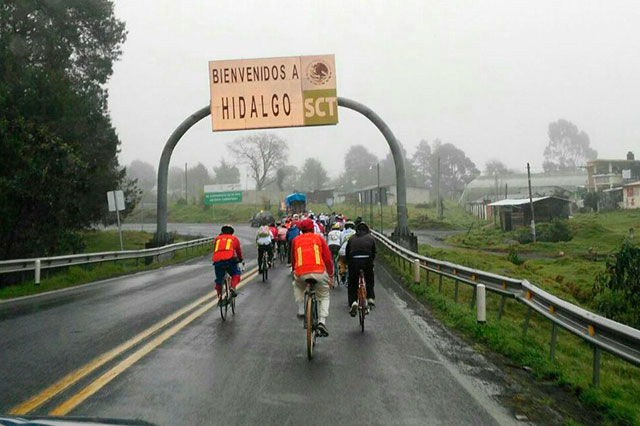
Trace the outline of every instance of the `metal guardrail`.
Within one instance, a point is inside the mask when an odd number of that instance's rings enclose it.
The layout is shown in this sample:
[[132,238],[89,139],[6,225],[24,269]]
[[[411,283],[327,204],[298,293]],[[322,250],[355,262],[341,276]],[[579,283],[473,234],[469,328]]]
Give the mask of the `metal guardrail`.
[[160,247],[147,249],[135,250],[114,251],[60,256],[36,258],[8,260],[0,261],[0,274],[19,272],[34,271],[36,278],[36,283],[39,283],[39,275],[40,269],[45,269],[88,264],[122,260],[137,259],[151,257],[155,257],[180,250],[206,245],[212,244],[216,237],[208,237],[199,239],[176,243]]
[[[640,366],[640,330],[624,325],[588,311],[554,296],[525,280],[511,278],[419,255],[395,243],[381,233],[371,231],[375,238],[403,261],[410,263],[418,261],[420,269],[427,271],[427,282],[429,282],[429,273],[438,274],[440,289],[443,277],[455,280],[455,298],[457,302],[459,282],[474,287],[482,283],[487,290],[503,296],[498,311],[498,320],[501,317],[506,297],[513,298],[528,307],[523,324],[523,334],[526,334],[531,313],[536,312],[552,322],[552,331],[550,349],[551,358],[555,357],[555,348],[558,326],[581,338],[593,347],[593,386],[599,386],[599,359],[601,350],[608,352],[636,366]],[[472,305],[475,301],[475,289]]]

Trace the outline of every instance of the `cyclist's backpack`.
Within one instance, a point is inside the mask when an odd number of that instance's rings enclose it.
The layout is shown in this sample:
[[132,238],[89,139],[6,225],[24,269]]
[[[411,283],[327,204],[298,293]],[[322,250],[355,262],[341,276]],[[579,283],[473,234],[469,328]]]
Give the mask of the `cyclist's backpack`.
[[269,227],[265,226],[261,226],[258,231],[258,237],[260,238],[264,238],[270,236],[271,234]]

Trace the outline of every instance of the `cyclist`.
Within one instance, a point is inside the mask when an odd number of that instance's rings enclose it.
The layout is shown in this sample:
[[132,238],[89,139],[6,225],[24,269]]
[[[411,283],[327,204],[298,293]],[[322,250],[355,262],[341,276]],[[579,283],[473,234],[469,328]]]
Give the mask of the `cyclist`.
[[278,223],[277,232],[277,238],[278,252],[281,252],[286,250],[286,235],[288,230],[286,224],[284,223]]
[[291,253],[292,241],[300,234],[300,230],[295,222],[291,222],[290,226],[287,231],[286,237],[287,245],[287,250],[289,254],[288,259],[288,264],[291,264],[291,260],[292,256]]
[[314,288],[318,302],[318,329],[321,336],[329,336],[326,324],[329,312],[330,297],[329,289],[333,287],[332,277],[333,269],[330,251],[324,239],[319,235],[314,233],[314,225],[312,220],[306,219],[299,224],[302,234],[293,239],[292,248],[293,291],[295,300],[298,304],[298,315],[304,315],[304,293],[306,286],[305,279],[315,279],[317,283]]
[[[327,243],[331,252],[332,256],[334,259],[338,256],[341,245],[340,243],[341,239],[341,234],[340,227],[338,223],[333,223],[332,230],[328,233],[327,238]],[[337,262],[334,265],[334,269],[338,267]]]
[[272,252],[273,256],[271,257],[275,256],[278,235],[278,231],[275,222],[271,222],[269,225],[269,229],[272,235]]
[[214,244],[214,249],[212,257],[215,273],[215,287],[219,300],[221,299],[222,283],[227,272],[228,272],[232,279],[231,284],[231,296],[236,298],[237,294],[235,289],[241,278],[241,272],[238,267],[238,263],[243,263],[243,258],[241,246],[238,238],[234,236],[234,229],[230,224],[226,224],[221,227],[221,232],[216,238]]
[[356,227],[356,233],[348,241],[346,247],[346,257],[349,269],[348,294],[348,301],[350,308],[350,314],[353,318],[357,313],[358,304],[357,299],[357,293],[360,271],[363,271],[366,284],[367,299],[368,305],[372,310],[375,306],[374,279],[373,269],[376,252],[376,248],[375,239],[371,236],[369,226],[362,220]]
[[273,257],[272,242],[272,234],[269,228],[263,220],[263,225],[259,227],[256,238],[256,243],[258,247],[258,257],[259,273],[262,273],[262,263],[261,261],[265,250],[268,254],[268,267],[271,267],[272,257]]
[[341,234],[340,246],[339,255],[339,272],[341,276],[341,280],[343,283],[346,278],[346,270],[347,266],[346,259],[346,246],[348,241],[351,236],[355,234],[355,224],[349,221],[344,224],[344,228]]

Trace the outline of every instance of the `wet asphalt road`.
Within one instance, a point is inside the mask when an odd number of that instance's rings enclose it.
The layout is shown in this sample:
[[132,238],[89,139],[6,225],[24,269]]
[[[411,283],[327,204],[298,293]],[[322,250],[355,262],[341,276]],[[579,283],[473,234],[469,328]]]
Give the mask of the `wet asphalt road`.
[[[296,317],[287,267],[277,265],[266,284],[254,279],[243,287],[237,301],[238,313],[228,321],[222,322],[217,306],[209,309],[121,372],[70,411],[68,415],[141,419],[160,425],[187,424],[292,424],[414,424],[418,425],[511,424],[511,417],[491,396],[492,390],[478,386],[474,379],[447,359],[438,349],[446,337],[431,333],[413,304],[382,267],[377,267],[377,308],[367,319],[365,334],[361,333],[356,320],[346,314],[346,288],[333,289],[328,324],[330,336],[319,341],[313,362],[306,359],[303,325]],[[0,359],[0,413],[4,413],[78,368],[120,344],[175,311],[211,291],[211,268],[206,258],[189,263],[125,277],[63,293],[0,305],[1,354]],[[30,414],[45,414],[94,384],[96,378],[111,371],[120,362],[175,323],[170,324],[34,410]],[[253,230],[239,229],[245,248]],[[244,256],[253,259],[254,252]]]

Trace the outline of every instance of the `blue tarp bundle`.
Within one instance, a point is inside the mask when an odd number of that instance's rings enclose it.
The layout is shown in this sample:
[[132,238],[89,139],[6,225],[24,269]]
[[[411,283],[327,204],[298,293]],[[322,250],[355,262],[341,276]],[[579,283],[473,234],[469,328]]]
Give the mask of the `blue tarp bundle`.
[[292,202],[298,201],[307,203],[306,202],[306,194],[300,193],[294,193],[289,195],[285,198],[285,202],[287,206],[290,206]]

